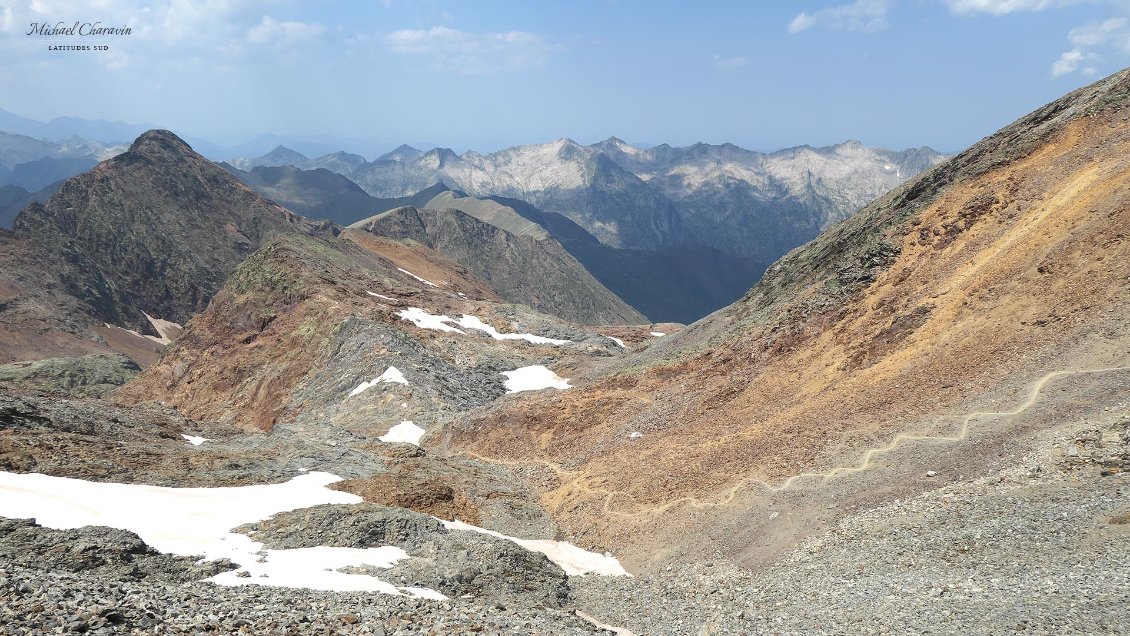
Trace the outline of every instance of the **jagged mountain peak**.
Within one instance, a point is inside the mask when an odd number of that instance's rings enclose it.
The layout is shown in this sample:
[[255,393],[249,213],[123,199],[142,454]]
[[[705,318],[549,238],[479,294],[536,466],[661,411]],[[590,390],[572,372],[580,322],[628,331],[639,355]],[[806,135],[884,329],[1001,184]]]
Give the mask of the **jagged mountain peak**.
[[449,148],[437,147],[424,152],[419,159],[429,165],[434,164],[436,168],[441,168],[449,163],[457,161],[460,157],[455,151]]

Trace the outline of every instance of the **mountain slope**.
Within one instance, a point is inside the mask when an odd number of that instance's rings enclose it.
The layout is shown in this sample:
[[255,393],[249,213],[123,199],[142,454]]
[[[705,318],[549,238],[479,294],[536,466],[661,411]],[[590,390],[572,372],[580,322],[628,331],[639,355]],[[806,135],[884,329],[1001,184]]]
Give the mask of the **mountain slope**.
[[347,178],[324,168],[306,170],[290,166],[257,166],[246,172],[220,163],[242,181],[265,197],[309,218],[324,219],[345,225],[394,207],[383,200],[372,197]]
[[504,197],[477,198],[446,190],[427,203],[428,208],[455,208],[498,227],[537,237],[550,235],[601,284],[654,322],[689,323],[740,298],[764,270],[765,265],[751,259],[732,256],[707,247],[690,245],[648,250],[621,249],[604,245],[564,215],[542,211],[523,201]]
[[455,209],[422,209],[403,207],[357,223],[351,227],[399,240],[410,239],[435,250],[468,268],[509,302],[525,304],[540,312],[550,314],[581,325],[642,324],[647,319],[598,282],[590,273],[543,230],[540,237],[513,234]]
[[182,323],[205,306],[237,264],[270,236],[281,233],[311,233],[316,226],[254,193],[226,172],[193,152],[185,143],[168,131],[149,131],[138,138],[127,152],[102,163],[89,172],[70,179],[44,204],[33,203],[15,219],[15,235],[41,257],[45,267],[52,269],[62,288],[86,305],[94,318],[146,334],[157,335],[146,315]]
[[537,471],[530,483],[542,483],[542,503],[577,536],[633,551],[635,563],[720,551],[745,562],[760,562],[853,507],[908,497],[934,486],[924,467],[977,477],[1020,461],[1046,428],[1088,413],[1090,385],[1110,387],[1118,369],[1130,366],[1130,320],[1125,299],[1130,293],[1130,266],[1124,229],[1130,221],[1130,70],[1056,100],[870,205],[776,263],[742,300],[649,349],[627,365],[594,375],[567,396],[536,396],[469,419],[450,433],[450,448]]

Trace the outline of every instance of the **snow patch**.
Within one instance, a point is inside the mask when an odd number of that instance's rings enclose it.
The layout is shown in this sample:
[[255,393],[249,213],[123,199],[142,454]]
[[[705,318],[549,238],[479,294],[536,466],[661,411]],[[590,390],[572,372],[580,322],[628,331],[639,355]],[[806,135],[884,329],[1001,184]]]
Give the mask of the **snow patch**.
[[629,439],[637,439],[642,437],[644,433],[637,431],[632,431],[628,434]]
[[402,373],[395,366],[390,366],[384,373],[370,381],[362,382],[350,392],[349,397],[357,395],[382,382],[393,383],[397,383],[405,385],[409,384]]
[[366,291],[366,293],[374,297],[375,297],[390,301],[395,301],[398,299],[391,297],[387,296],[370,291]]
[[667,334],[663,332],[654,331],[650,332],[650,335],[654,337],[662,337],[666,335]]
[[508,393],[513,393],[551,388],[562,390],[572,388],[568,379],[561,377],[543,365],[534,365],[516,369],[512,371],[501,372],[508,379],[503,383]]
[[614,342],[619,346],[626,349],[628,348],[625,343],[621,339],[611,336],[604,336]]
[[378,438],[380,441],[388,443],[406,443],[418,446],[421,439],[426,431],[411,421],[402,421],[401,423],[394,426],[384,435]]
[[213,441],[212,439],[206,438],[199,436],[195,436],[181,433],[181,437],[188,441],[191,445],[198,446],[208,441]]
[[448,521],[440,519],[445,527],[451,530],[471,531],[489,535],[511,541],[530,551],[542,553],[551,561],[559,566],[570,576],[593,574],[607,576],[631,576],[619,563],[617,559],[607,554],[603,555],[585,550],[567,542],[562,541],[521,539],[468,524],[458,520]]
[[428,280],[416,275],[409,271],[402,268],[396,268],[401,272],[410,276],[418,281],[423,283],[432,287],[438,287],[438,285]]
[[452,326],[446,323],[453,323],[457,321],[446,315],[433,315],[421,308],[415,307],[411,307],[407,309],[399,311],[398,315],[401,319],[410,321],[419,328],[436,330],[448,332],[466,333]]
[[496,340],[521,340],[534,344],[544,344],[558,346],[570,343],[570,340],[556,339],[524,333],[501,333],[492,326],[485,323],[477,317],[470,315],[464,314],[457,320],[446,315],[434,315],[421,308],[412,307],[398,312],[398,316],[413,323],[420,328],[466,334],[466,332],[452,325],[484,332]]
[[458,321],[459,326],[469,329],[473,329],[485,332],[496,340],[524,340],[533,344],[546,344],[558,346],[570,343],[572,341],[565,339],[555,339],[523,333],[501,333],[475,316],[464,314]]
[[101,483],[43,475],[0,472],[0,515],[12,518],[35,518],[40,525],[61,530],[91,525],[120,528],[137,533],[147,544],[160,551],[185,556],[202,556],[206,560],[229,558],[252,576],[238,578],[235,571],[223,573],[211,579],[221,585],[265,584],[273,586],[345,591],[377,591],[392,594],[409,594],[433,599],[438,592],[398,588],[371,576],[340,573],[334,570],[353,564],[387,568],[408,556],[401,548],[393,546],[360,549],[319,547],[288,550],[266,550],[247,535],[231,532],[230,528],[267,519],[277,513],[324,504],[360,504],[361,497],[325,488],[341,478],[325,472],[308,472],[282,484],[213,488],[174,488],[135,484]]

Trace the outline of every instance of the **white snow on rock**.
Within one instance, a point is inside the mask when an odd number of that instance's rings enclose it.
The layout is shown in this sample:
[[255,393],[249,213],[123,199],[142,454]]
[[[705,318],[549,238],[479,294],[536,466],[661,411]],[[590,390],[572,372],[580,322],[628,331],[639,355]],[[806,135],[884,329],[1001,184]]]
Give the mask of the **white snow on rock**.
[[466,332],[452,325],[484,332],[495,340],[521,340],[534,344],[544,344],[558,346],[570,343],[570,340],[556,339],[524,333],[501,333],[496,329],[475,316],[464,314],[457,320],[446,315],[434,315],[421,308],[412,307],[398,312],[398,316],[405,320],[413,322],[417,327],[442,331],[466,334]]
[[508,393],[554,388],[562,390],[572,388],[568,379],[561,377],[543,365],[534,365],[516,369],[512,371],[501,372],[506,378],[504,385]]
[[416,275],[408,270],[397,267],[398,271],[408,275],[417,280],[427,285],[434,287],[438,287],[438,285],[428,280]]
[[631,431],[628,436],[631,439],[637,439],[642,437],[644,433],[637,431]]
[[[243,564],[250,577],[238,577],[239,570],[224,572],[210,579],[215,583],[226,586],[255,585],[266,585],[279,587],[345,591],[369,591],[390,594],[401,594],[402,589],[372,576],[345,574],[335,570],[349,566],[368,565],[380,568],[388,568],[409,556],[403,549],[393,546],[365,549],[321,546],[317,547],[280,550],[267,550],[266,563],[259,563],[255,560]],[[430,590],[433,595],[440,593]]]
[[464,314],[458,321],[459,326],[469,329],[474,329],[482,331],[486,333],[496,340],[524,340],[533,344],[565,345],[571,342],[570,340],[555,339],[523,333],[501,333],[475,316]]
[[628,348],[625,343],[621,339],[611,336],[604,336],[614,342],[619,346],[626,349]]
[[185,556],[202,556],[206,560],[228,558],[252,575],[247,578],[237,577],[234,570],[213,578],[220,585],[256,584],[338,591],[375,591],[435,598],[438,592],[399,588],[371,576],[336,572],[342,566],[367,564],[387,568],[408,556],[400,547],[390,546],[363,549],[318,547],[290,550],[266,550],[247,535],[230,532],[233,527],[267,519],[276,513],[325,504],[360,504],[362,498],[325,487],[341,478],[325,472],[309,472],[280,484],[216,488],[173,488],[136,484],[99,483],[44,475],[0,472],[0,517],[33,518],[44,527],[67,529],[93,525],[121,528],[137,533],[147,544],[160,551]]
[[381,441],[388,443],[406,443],[418,446],[421,439],[426,431],[411,421],[402,421],[401,423],[394,426],[384,435],[377,438]]
[[663,332],[654,331],[650,332],[650,335],[654,337],[662,337],[666,335],[667,334]]
[[591,574],[610,576],[631,576],[619,563],[617,559],[609,555],[603,555],[585,550],[565,541],[520,539],[468,524],[458,520],[448,521],[440,519],[444,526],[451,530],[471,531],[489,535],[511,541],[530,551],[541,553],[564,570],[567,575],[572,576]]
[[395,366],[390,366],[384,373],[370,381],[362,382],[350,392],[349,397],[357,395],[383,382],[392,383],[397,383],[405,385],[409,384],[402,373]]
[[387,296],[370,291],[366,291],[366,293],[374,297],[380,298],[386,300],[392,301],[396,301],[398,299],[391,297]]
[[213,440],[199,436],[195,436],[181,433],[181,437],[188,441],[191,445],[198,446],[208,441],[213,441]]
[[399,311],[398,315],[401,319],[410,321],[420,328],[459,333],[466,333],[459,329],[451,326],[447,323],[453,323],[457,321],[446,315],[433,315],[423,309],[416,307],[411,307],[407,309]]

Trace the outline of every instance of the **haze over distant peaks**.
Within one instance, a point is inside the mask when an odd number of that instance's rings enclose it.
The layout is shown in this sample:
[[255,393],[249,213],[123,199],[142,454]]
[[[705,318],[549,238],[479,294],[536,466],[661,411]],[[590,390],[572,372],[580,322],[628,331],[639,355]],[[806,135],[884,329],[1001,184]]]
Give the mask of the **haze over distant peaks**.
[[[822,229],[846,217],[887,190],[941,161],[945,156],[927,147],[897,151],[869,148],[854,140],[824,148],[802,146],[769,153],[749,151],[732,144],[715,145],[700,143],[679,149],[665,144],[646,149],[635,147],[616,137],[587,146],[563,137],[548,143],[517,146],[486,154],[470,151],[460,155],[444,147],[423,151],[404,145],[371,162],[331,168],[353,180],[375,197],[405,196],[438,182],[475,196],[503,196],[521,199],[546,211],[564,214],[608,246],[645,250],[693,243],[718,248],[730,254],[768,261],[812,237]],[[284,160],[270,155],[247,161],[261,165]]]

